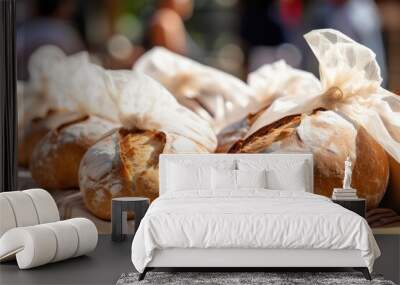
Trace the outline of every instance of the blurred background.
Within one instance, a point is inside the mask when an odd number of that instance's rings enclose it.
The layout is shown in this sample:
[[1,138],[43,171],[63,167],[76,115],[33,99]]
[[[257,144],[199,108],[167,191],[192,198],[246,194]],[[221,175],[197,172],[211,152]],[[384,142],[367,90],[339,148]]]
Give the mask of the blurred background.
[[27,61],[34,50],[43,44],[55,44],[69,54],[88,49],[95,61],[110,69],[130,68],[138,57],[144,52],[154,46],[163,46],[173,51],[218,68],[245,79],[248,72],[264,64],[283,58],[292,66],[305,69],[317,73],[316,62],[302,37],[304,33],[316,28],[334,28],[343,32],[355,40],[369,47],[375,52],[382,71],[385,87],[395,92],[400,91],[400,59],[400,0],[326,0],[322,1],[300,0],[250,0],[203,0],[199,1],[181,0],[17,0],[17,39],[18,79],[22,80],[27,79]]

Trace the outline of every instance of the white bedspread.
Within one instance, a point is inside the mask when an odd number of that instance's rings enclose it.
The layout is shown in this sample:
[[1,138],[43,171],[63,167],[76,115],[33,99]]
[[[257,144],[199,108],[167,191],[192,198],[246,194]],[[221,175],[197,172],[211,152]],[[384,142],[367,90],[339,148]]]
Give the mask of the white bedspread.
[[177,193],[167,193],[154,201],[142,221],[133,241],[132,248],[132,261],[136,269],[141,273],[151,260],[155,249],[176,248],[250,248],[329,249],[359,249],[367,267],[371,272],[374,261],[380,254],[378,246],[366,221],[358,215],[337,205],[325,197],[304,192],[248,189],[232,192],[220,193],[218,197],[195,191],[188,191]]

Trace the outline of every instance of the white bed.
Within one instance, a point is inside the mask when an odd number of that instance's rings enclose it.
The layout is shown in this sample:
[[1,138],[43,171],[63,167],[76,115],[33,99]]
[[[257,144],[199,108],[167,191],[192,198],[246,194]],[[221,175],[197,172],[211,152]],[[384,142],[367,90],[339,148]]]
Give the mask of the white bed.
[[[188,155],[160,155],[160,197],[153,202],[141,223],[132,243],[132,262],[143,278],[146,271],[155,267],[303,267],[352,267],[361,269],[367,279],[372,270],[373,262],[381,254],[366,220],[334,203],[327,198],[313,194],[313,163],[311,154],[226,154]],[[260,173],[260,169],[266,170],[268,174],[273,173],[266,179],[274,185],[274,189],[249,187],[235,188],[210,189],[202,184],[205,180],[200,171],[198,177],[191,178],[184,170],[197,167],[211,167],[215,169],[238,169],[243,174]],[[178,174],[170,172],[177,164],[184,167],[178,169]],[[278,191],[279,187],[291,188]],[[187,186],[193,180],[193,187]],[[181,184],[175,182],[182,179]],[[237,175],[235,182],[239,183]]]

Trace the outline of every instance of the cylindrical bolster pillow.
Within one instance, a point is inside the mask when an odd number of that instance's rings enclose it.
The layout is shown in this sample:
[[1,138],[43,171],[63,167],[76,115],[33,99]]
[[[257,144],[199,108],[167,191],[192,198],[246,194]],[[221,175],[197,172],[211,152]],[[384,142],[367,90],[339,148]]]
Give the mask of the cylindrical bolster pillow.
[[19,227],[30,226],[45,223],[59,221],[59,213],[55,202],[51,195],[46,191],[42,189],[29,189],[31,190],[20,191],[4,192],[0,193],[0,211],[1,215],[0,224],[0,237],[7,231],[15,227]]
[[1,195],[0,196],[0,237],[8,230],[16,227],[16,221],[14,215],[13,210],[10,203],[6,198]]
[[32,200],[30,196],[21,191],[15,191],[11,192],[4,192],[0,194],[7,199],[10,203],[16,223],[17,227],[22,227],[35,225],[39,223],[38,216],[34,205]]
[[16,255],[17,262],[20,269],[26,269],[42,265],[47,263],[54,262],[85,254],[93,250],[97,246],[98,235],[96,227],[89,219],[82,218],[73,219],[46,224],[32,226],[15,228],[8,231],[0,238],[0,261],[7,260],[14,255]]
[[97,229],[94,223],[88,219],[82,218],[75,218],[64,221],[70,223],[74,227],[78,234],[78,246],[74,255],[74,257],[82,255],[95,249],[98,239],[98,234]]
[[51,262],[57,249],[57,242],[52,231],[48,228],[44,227],[41,225],[13,228],[5,233],[0,239],[0,261],[4,261],[16,258],[19,266],[22,269],[30,268]]
[[41,224],[59,221],[60,220],[59,213],[57,206],[52,196],[46,191],[42,189],[30,189],[28,190],[24,190],[23,193],[28,194],[32,200],[36,210],[37,216],[38,214],[39,224]]
[[79,238],[78,233],[75,229],[71,228],[71,223],[66,221],[62,221],[64,222],[60,222],[45,224],[42,226],[49,228],[56,239],[58,246],[55,255],[51,261],[54,262],[70,258],[70,257],[74,256],[78,248],[79,242]]

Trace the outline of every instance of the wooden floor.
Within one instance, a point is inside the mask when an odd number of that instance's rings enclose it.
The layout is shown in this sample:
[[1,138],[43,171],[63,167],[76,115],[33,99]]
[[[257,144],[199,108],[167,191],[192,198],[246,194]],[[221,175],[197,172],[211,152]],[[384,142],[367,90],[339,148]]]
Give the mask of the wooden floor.
[[107,235],[100,235],[98,244],[96,250],[86,256],[83,256],[27,270],[19,270],[15,261],[0,264],[0,285],[31,284],[96,284],[115,284],[122,273],[135,271],[130,257],[132,237],[123,242],[117,243],[111,241],[111,236]]

